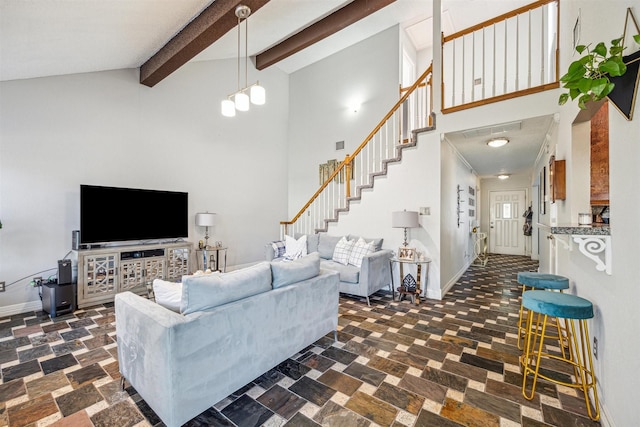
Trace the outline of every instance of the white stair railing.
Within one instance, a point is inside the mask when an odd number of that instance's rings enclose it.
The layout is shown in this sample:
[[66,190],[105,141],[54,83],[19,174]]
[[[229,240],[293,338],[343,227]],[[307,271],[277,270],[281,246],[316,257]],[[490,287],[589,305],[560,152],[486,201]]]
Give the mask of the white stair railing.
[[442,97],[443,113],[455,111],[463,106],[467,108],[525,94],[557,87],[558,37],[558,0],[540,0],[520,8],[443,38],[443,90]]
[[311,234],[327,230],[328,223],[337,221],[339,213],[347,211],[349,201],[360,199],[362,189],[372,188],[375,176],[386,174],[387,162],[398,161],[402,147],[416,143],[410,135],[413,130],[429,126],[431,110],[431,81],[432,67],[430,66],[411,87],[407,89],[394,106],[354,152],[346,157],[292,220],[281,222],[281,235]]

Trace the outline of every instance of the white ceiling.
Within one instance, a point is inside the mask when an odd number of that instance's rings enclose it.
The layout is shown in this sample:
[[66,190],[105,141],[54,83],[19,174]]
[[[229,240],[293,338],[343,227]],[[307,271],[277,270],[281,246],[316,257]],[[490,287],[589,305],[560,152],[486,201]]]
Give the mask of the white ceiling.
[[[515,122],[492,124],[484,127],[466,130],[458,132],[447,133],[445,137],[467,161],[480,177],[495,177],[499,174],[515,175],[530,174],[533,169],[534,163],[550,129],[553,119],[553,115],[537,117]],[[497,148],[488,147],[487,143],[491,138],[504,137],[510,140],[507,145]]]
[[[139,67],[214,0],[0,0],[0,81]],[[390,27],[399,24],[418,50],[432,46],[432,0],[398,0],[390,5],[331,36],[276,64],[284,72],[291,73]],[[350,2],[350,0],[272,0],[249,17],[249,56],[263,51]],[[502,170],[512,173],[525,170],[528,162],[530,168],[547,131],[542,119],[532,119],[531,127],[526,120],[521,131],[511,131],[512,142],[498,154],[488,151],[482,137],[466,138],[460,133],[448,134],[448,138],[480,175],[493,175]],[[531,0],[442,0],[442,16],[443,30],[446,35],[529,3]],[[237,54],[237,32],[232,30],[198,55],[192,61],[235,58]]]

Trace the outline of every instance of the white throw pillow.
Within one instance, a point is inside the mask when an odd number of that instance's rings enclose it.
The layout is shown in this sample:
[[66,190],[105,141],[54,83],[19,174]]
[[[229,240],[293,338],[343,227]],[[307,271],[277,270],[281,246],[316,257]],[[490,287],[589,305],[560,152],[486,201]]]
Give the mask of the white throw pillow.
[[181,299],[182,295],[182,283],[178,283],[170,282],[159,279],[154,279],[153,284],[153,290],[156,303],[168,309],[176,312],[180,312]]
[[308,236],[304,235],[297,240],[291,236],[285,235],[285,253],[284,258],[290,260],[294,260],[307,255],[307,237]]
[[375,247],[374,242],[367,243],[363,238],[359,238],[359,240],[354,244],[353,248],[349,257],[348,263],[357,267],[361,267],[363,259],[365,256],[373,252]]
[[332,259],[334,261],[344,265],[347,265],[349,262],[349,258],[353,247],[355,243],[355,240],[347,240],[346,237],[342,237],[335,247]]

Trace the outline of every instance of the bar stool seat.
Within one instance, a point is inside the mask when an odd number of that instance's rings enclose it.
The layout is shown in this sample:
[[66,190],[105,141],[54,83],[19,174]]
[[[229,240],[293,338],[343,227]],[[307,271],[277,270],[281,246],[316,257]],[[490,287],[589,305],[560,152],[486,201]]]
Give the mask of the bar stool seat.
[[519,272],[517,276],[517,281],[521,284],[525,286],[539,289],[558,290],[569,289],[569,279],[563,276],[553,274],[532,272]]
[[[523,285],[522,291],[523,293],[528,290],[540,289],[563,292],[561,291],[569,288],[569,279],[563,276],[548,273],[528,272],[519,272],[517,276],[517,281]],[[525,313],[522,304],[521,304],[519,312],[518,331],[518,340],[517,345],[519,349],[523,349],[524,332],[526,320]],[[562,334],[559,327],[558,337]]]
[[[587,324],[587,319],[593,318],[594,314],[592,302],[574,295],[540,290],[532,290],[522,293],[522,306],[529,311],[525,329],[524,350],[520,360],[523,371],[522,393],[526,399],[531,400],[534,396],[537,379],[542,378],[548,381],[565,386],[583,390],[586,406],[589,417],[594,420],[598,420],[600,416],[598,399]],[[569,383],[546,375],[540,372],[540,366],[543,359],[553,359],[570,364],[574,369],[575,382]],[[566,337],[559,337],[562,350],[561,354],[555,354],[545,351],[545,340],[551,338],[546,332],[547,325],[553,320],[564,319],[567,326]],[[531,393],[526,392],[529,377],[533,378]],[[591,390],[596,408],[592,409],[589,396]],[[575,320],[578,322],[578,332],[576,332]],[[565,341],[569,351],[564,350]],[[551,344],[558,345],[558,341]]]

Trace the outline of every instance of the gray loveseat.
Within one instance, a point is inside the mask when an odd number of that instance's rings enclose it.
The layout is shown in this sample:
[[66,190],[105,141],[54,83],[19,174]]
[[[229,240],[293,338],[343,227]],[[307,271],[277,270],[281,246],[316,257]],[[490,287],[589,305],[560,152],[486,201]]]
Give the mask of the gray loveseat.
[[319,270],[319,256],[312,255],[293,262],[274,265],[264,262],[248,268],[228,273],[183,277],[181,314],[130,292],[118,293],[115,299],[116,325],[120,371],[168,427],[180,426],[224,398],[330,332],[337,330],[338,310],[338,273]]
[[[372,239],[364,238],[366,242],[373,242],[375,251],[363,257],[361,267],[349,264],[345,265],[332,260],[335,248],[342,236],[335,236],[324,233],[307,235],[307,253],[318,252],[321,259],[321,268],[338,272],[340,276],[339,292],[367,298],[367,304],[370,305],[369,296],[381,289],[387,287],[392,291],[390,263],[389,261],[393,254],[391,250],[381,249],[383,239],[379,238]],[[266,243],[265,254],[267,261],[280,261],[283,257],[276,257],[275,247],[285,242]],[[349,240],[358,240],[360,236],[352,235],[344,236]],[[295,235],[297,240],[302,235]]]

